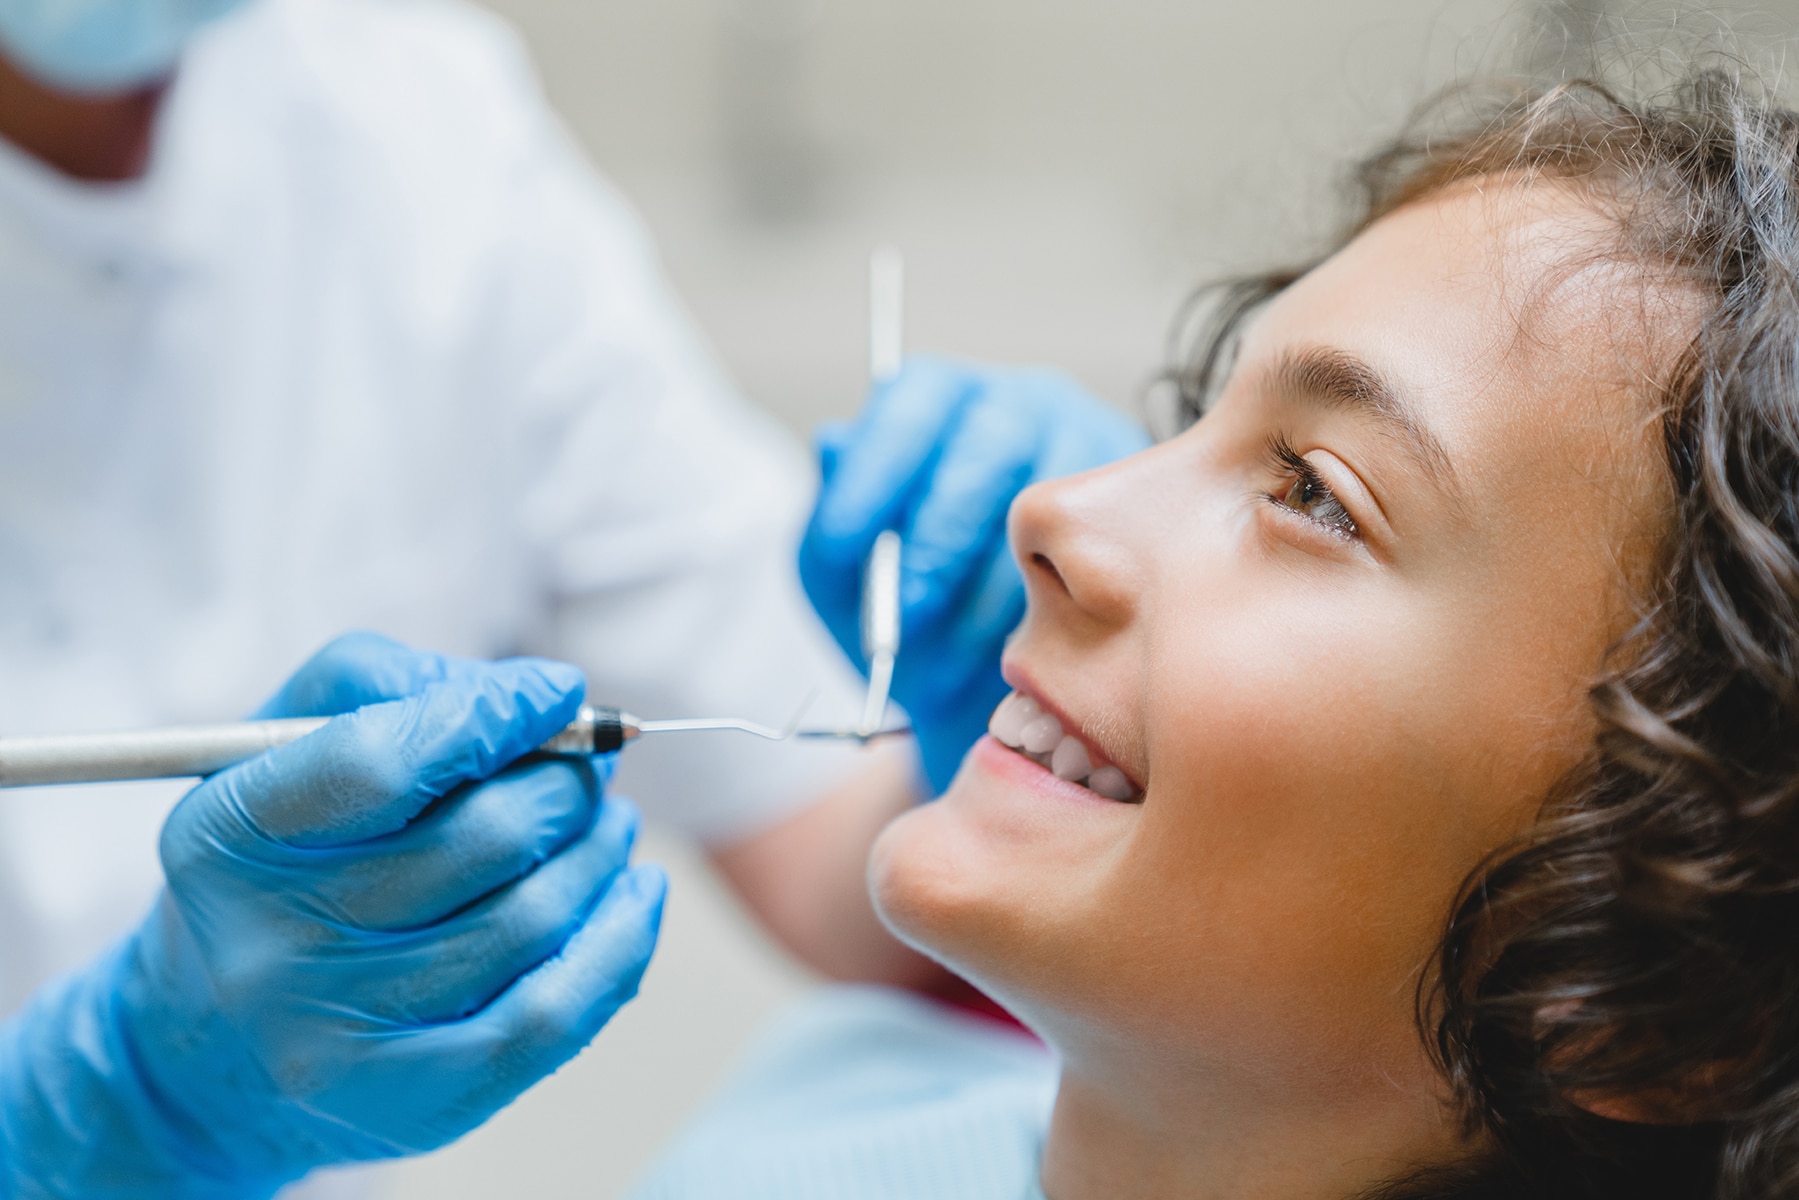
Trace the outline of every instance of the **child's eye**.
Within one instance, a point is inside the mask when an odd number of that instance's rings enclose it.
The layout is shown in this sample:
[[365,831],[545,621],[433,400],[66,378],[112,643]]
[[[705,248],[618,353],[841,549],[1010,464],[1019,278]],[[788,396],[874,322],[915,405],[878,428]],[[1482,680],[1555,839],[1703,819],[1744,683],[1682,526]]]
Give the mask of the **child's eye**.
[[1356,536],[1357,530],[1354,520],[1325,483],[1314,475],[1310,477],[1301,476],[1293,480],[1285,492],[1274,497],[1278,503],[1348,536]]
[[1286,483],[1266,495],[1269,500],[1279,506],[1291,510],[1320,525],[1335,535],[1350,538],[1359,537],[1359,529],[1354,519],[1311,463],[1298,453],[1281,437],[1270,443],[1270,453],[1277,471],[1286,478]]

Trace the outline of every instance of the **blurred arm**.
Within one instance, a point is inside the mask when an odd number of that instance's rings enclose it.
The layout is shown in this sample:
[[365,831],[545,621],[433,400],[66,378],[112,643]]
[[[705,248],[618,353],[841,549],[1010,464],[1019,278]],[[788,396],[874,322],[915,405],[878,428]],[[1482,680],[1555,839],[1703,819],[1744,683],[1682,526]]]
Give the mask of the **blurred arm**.
[[865,877],[870,847],[887,823],[920,801],[916,759],[909,745],[888,745],[870,753],[868,767],[782,823],[730,845],[713,849],[713,862],[767,929],[807,964],[829,977],[840,981],[878,983],[930,992],[942,990],[952,978],[945,969],[901,944],[882,925],[873,908]]

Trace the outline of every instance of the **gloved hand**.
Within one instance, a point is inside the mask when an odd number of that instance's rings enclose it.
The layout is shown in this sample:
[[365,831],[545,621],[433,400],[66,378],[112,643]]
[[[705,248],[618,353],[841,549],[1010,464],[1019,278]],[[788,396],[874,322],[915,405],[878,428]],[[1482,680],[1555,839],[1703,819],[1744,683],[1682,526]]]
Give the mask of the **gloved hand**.
[[638,819],[628,805],[603,799],[604,767],[589,761],[512,762],[573,719],[584,687],[574,668],[532,659],[486,664],[441,659],[365,635],[339,640],[294,677],[264,715],[320,715],[357,708],[309,737],[207,780],[182,799],[165,826],[160,846],[168,885],[145,924],[97,964],[47,991],[0,1032],[0,1173],[7,1196],[262,1197],[317,1165],[429,1151],[470,1130],[578,1052],[634,992],[654,946],[665,885],[657,868],[626,866]]
[[1143,429],[1055,372],[983,367],[916,357],[891,382],[877,388],[856,421],[826,425],[816,435],[823,486],[798,556],[801,579],[816,610],[853,662],[864,670],[859,623],[862,566],[878,534],[892,528],[902,533],[902,641],[892,692],[911,717],[928,782],[939,793],[947,786],[1006,690],[998,669],[1005,640],[1024,615],[1024,585],[1005,539],[1006,514],[1014,497],[1028,485],[1114,462],[1149,445]]

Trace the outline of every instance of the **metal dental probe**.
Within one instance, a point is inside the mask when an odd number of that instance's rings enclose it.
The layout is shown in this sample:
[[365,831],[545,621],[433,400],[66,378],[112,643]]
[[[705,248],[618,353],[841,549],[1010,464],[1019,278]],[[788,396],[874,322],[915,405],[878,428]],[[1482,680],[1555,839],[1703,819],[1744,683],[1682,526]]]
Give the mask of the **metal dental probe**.
[[[877,733],[888,707],[894,668],[900,645],[901,618],[900,601],[902,542],[899,533],[889,529],[878,535],[864,569],[860,632],[869,683],[863,710],[856,732],[864,742]],[[869,267],[869,338],[871,383],[877,387],[897,376],[903,361],[904,259],[896,248],[884,245],[871,252]]]
[[901,537],[889,529],[878,536],[865,568],[861,615],[861,639],[868,670],[869,684],[857,733],[864,740],[874,735],[885,717],[900,641],[900,597]]
[[877,385],[887,382],[899,373],[903,361],[904,257],[894,246],[881,246],[871,252],[869,264],[869,324],[870,381]]

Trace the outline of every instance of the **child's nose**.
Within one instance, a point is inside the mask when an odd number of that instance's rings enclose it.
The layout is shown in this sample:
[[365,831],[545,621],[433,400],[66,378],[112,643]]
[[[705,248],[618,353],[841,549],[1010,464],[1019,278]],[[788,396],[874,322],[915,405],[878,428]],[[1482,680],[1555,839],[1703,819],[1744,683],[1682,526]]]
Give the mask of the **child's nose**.
[[1134,542],[1130,508],[1124,502],[1132,459],[1118,464],[1059,480],[1035,485],[1021,493],[1011,509],[1009,533],[1033,609],[1054,612],[1109,628],[1127,626],[1137,613],[1146,576],[1145,563]]

